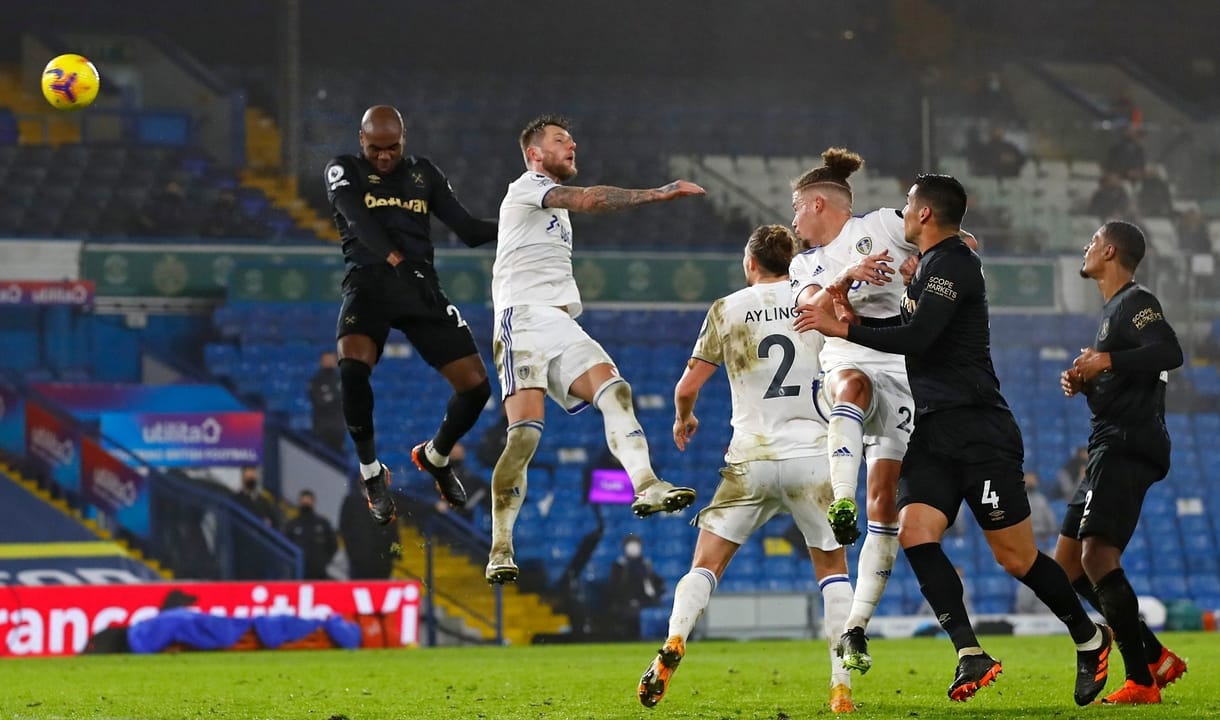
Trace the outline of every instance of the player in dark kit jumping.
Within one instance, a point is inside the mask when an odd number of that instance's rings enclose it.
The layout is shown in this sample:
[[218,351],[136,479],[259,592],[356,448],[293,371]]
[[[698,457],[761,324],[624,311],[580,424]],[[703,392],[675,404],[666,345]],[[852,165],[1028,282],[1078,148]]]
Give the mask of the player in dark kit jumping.
[[456,197],[444,174],[427,158],[403,155],[404,127],[400,112],[391,106],[371,106],[363,115],[359,136],[362,154],[336,156],[326,167],[325,180],[347,267],[337,328],[339,367],[343,410],[348,429],[356,448],[371,514],[381,525],[391,523],[398,514],[390,493],[390,470],[376,459],[373,420],[374,400],[369,378],[392,328],[401,330],[427,363],[438,370],[454,389],[444,417],[432,440],[415,445],[411,455],[416,465],[435,479],[438,490],[449,504],[462,508],[468,495],[449,465],[448,455],[456,442],[473,426],[491,394],[487,373],[467,324],[442,291],[433,263],[434,251],[430,238],[430,219],[433,214],[453,230],[466,245],[474,247],[496,240],[497,221],[474,218]]
[[905,239],[919,247],[921,258],[902,302],[900,317],[851,325],[852,313],[840,288],[836,303],[844,304],[842,318],[831,317],[821,306],[799,305],[798,330],[812,329],[881,351],[904,355],[915,407],[916,421],[903,462],[898,487],[899,541],[929,603],[958,652],[958,668],[948,693],[952,700],[965,701],[1001,673],[1001,664],[981,648],[963,603],[963,584],[940,542],[964,500],[978,522],[998,564],[1032,590],[1067,628],[1077,648],[1075,700],[1080,706],[1092,702],[1105,686],[1112,635],[1108,627],[1091,622],[1062,567],[1036,547],[1023,480],[1023,440],[997,380],[990,354],[989,313],[980,259],[959,234],[968,199],[959,181],[947,175],[919,175],[909,192],[903,215]]
[[1137,525],[1144,496],[1152,484],[1166,477],[1170,463],[1170,440],[1164,419],[1166,372],[1183,364],[1182,349],[1155,295],[1134,281],[1134,274],[1145,253],[1145,238],[1138,226],[1115,220],[1102,226],[1086,247],[1080,275],[1095,280],[1104,300],[1102,319],[1093,347],[1083,349],[1070,368],[1061,374],[1061,386],[1066,396],[1085,394],[1092,414],[1086,473],[1067,509],[1055,553],[1081,595],[1100,610],[1115,632],[1128,678],[1122,688],[1103,699],[1102,703],[1147,704],[1161,703],[1160,689],[1187,672],[1185,661],[1163,646],[1140,618],[1138,600],[1119,561]]

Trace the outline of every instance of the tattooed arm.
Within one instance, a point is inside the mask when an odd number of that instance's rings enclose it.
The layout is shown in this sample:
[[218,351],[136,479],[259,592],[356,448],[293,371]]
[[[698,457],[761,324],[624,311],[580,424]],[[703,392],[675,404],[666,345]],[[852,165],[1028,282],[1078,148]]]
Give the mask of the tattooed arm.
[[611,186],[572,187],[556,186],[547,192],[543,201],[545,207],[567,209],[571,211],[597,214],[615,211],[644,204],[667,201],[681,197],[705,194],[705,190],[696,184],[681,180],[677,180],[659,188],[649,189],[627,189]]

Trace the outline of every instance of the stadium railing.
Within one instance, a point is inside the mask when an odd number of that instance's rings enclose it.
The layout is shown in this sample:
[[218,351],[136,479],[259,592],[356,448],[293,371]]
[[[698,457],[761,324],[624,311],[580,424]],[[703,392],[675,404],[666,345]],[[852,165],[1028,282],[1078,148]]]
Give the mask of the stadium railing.
[[36,471],[36,477],[84,517],[96,518],[100,525],[172,571],[177,578],[206,579],[298,579],[304,574],[302,552],[279,532],[267,526],[233,500],[222,487],[210,488],[198,481],[164,472],[143,462],[133,453],[96,432],[96,428],[80,421],[15,376],[9,375],[9,381],[25,398],[33,400],[52,414],[76,437],[88,437],[105,442],[108,451],[142,477],[148,489],[148,529],[144,531],[130,527],[78,490],[63,486],[46,473]]

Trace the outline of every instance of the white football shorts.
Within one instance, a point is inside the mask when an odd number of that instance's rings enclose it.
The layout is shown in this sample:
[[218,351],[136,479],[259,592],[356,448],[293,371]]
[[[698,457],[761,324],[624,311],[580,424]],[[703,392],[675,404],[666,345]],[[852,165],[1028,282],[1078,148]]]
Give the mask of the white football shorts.
[[721,481],[709,505],[698,513],[692,524],[738,545],[743,544],[751,534],[777,513],[787,512],[792,515],[808,546],[831,552],[839,547],[825,515],[833,499],[827,455],[820,455],[774,460],[759,460],[729,465],[721,469]]
[[872,386],[872,399],[869,408],[865,409],[863,426],[864,436],[864,451],[866,460],[887,459],[901,461],[905,454],[914,423],[914,406],[912,394],[904,371],[900,373],[888,372],[874,366],[843,364],[838,364],[826,370],[819,382],[815,406],[822,418],[828,422],[833,405],[828,378],[837,371],[843,369],[854,369],[868,375]]
[[507,308],[497,313],[494,332],[493,353],[503,399],[522,389],[542,389],[571,415],[585,408],[589,404],[571,395],[568,390],[579,377],[596,365],[604,363],[614,365],[609,355],[564,309],[547,306],[521,305]]

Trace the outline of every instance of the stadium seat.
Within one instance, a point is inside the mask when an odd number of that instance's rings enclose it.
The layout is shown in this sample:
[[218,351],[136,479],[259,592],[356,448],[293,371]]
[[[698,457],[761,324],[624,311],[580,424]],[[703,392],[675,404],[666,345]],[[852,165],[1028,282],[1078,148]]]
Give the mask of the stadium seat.
[[1207,572],[1199,572],[1186,576],[1186,585],[1190,589],[1192,597],[1209,596],[1220,596],[1220,577],[1216,576],[1215,571],[1212,570]]
[[974,601],[974,610],[976,615],[989,614],[998,614],[1009,613],[1012,611],[1013,601],[1011,597],[1002,597],[995,596],[991,597],[984,597]]
[[1151,578],[1151,593],[1164,601],[1169,600],[1183,599],[1190,596],[1186,579],[1179,574],[1175,575],[1156,575]]
[[1015,591],[1014,580],[1007,575],[981,575],[973,584],[977,598],[1011,598]]
[[1127,573],[1128,580],[1137,596],[1144,596],[1155,595],[1152,582],[1149,576],[1145,573],[1138,573],[1134,572],[1129,568]]
[[907,607],[904,598],[886,593],[877,605],[876,616],[890,616],[907,614]]

